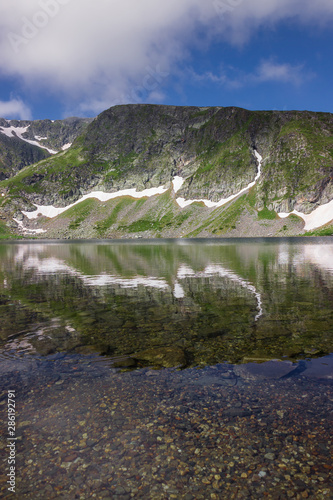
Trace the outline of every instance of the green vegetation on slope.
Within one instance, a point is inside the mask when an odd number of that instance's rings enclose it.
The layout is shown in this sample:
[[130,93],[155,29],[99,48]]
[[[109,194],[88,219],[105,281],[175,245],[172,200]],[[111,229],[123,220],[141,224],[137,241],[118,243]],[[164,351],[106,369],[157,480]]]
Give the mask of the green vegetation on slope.
[[96,223],[95,228],[97,232],[100,237],[105,236],[106,232],[116,223],[119,215],[122,211],[133,204],[137,207],[137,202],[133,198],[127,197],[119,198],[114,205],[114,207],[109,215],[104,218]]
[[268,210],[266,206],[265,208],[259,211],[258,212],[258,218],[262,220],[273,220],[277,218],[277,215],[275,211]]
[[306,236],[333,236],[333,226],[332,224],[328,224],[323,227],[312,231],[308,231],[306,234]]
[[225,206],[215,209],[209,216],[206,221],[188,234],[187,237],[197,237],[202,231],[207,231],[216,236],[221,236],[233,229],[236,229],[236,225],[239,218],[244,210],[249,207],[247,195],[245,194],[234,201]]
[[0,221],[0,240],[13,239],[17,239],[18,237],[17,235],[13,234],[10,230],[4,223]]

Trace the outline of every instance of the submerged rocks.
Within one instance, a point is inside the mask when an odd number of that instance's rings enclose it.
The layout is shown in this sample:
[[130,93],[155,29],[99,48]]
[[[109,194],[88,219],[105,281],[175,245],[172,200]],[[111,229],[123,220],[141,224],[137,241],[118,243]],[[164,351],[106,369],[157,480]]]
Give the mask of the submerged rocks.
[[267,362],[256,364],[258,363],[249,363],[245,365],[239,365],[235,366],[234,371],[238,376],[244,379],[249,380],[275,379],[279,379],[288,375],[294,371],[296,367],[292,362],[275,360],[272,360]]
[[136,367],[137,363],[136,362],[133,358],[129,357],[122,357],[111,361],[114,368],[132,368]]
[[161,347],[149,349],[133,354],[133,358],[139,361],[154,365],[160,367],[168,368],[175,367],[185,367],[187,363],[186,356],[184,350],[178,347],[174,347]]
[[302,373],[306,378],[322,380],[333,380],[333,356],[326,356],[318,359],[312,359],[308,364],[306,370]]

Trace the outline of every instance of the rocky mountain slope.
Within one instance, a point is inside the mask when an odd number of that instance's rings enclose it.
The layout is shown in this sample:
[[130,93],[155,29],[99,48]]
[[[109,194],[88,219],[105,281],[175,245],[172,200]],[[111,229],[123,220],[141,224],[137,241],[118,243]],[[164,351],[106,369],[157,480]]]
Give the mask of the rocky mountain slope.
[[24,167],[32,164],[68,148],[78,136],[91,121],[91,119],[73,118],[69,118],[62,120],[53,121],[49,120],[27,121],[11,120],[0,118],[0,181],[12,176]]
[[[10,231],[19,234],[69,238],[122,237],[231,236],[304,234],[307,229],[326,225],[324,234],[330,234],[333,215],[333,146],[333,114],[302,111],[251,111],[233,107],[227,108],[217,107],[207,108],[146,105],[126,105],[111,107],[92,121],[68,121],[55,129],[57,122],[41,125],[37,122],[30,123],[24,137],[58,151],[73,140],[72,146],[52,156],[45,150],[28,142],[30,158],[21,149],[15,156],[15,167],[6,171],[7,179],[0,181],[2,233]],[[18,144],[19,138],[11,138],[1,132],[6,128],[3,120],[0,124],[0,139]],[[281,217],[294,210],[294,216]],[[24,127],[24,123],[14,124],[9,126]],[[28,166],[20,168],[24,160]]]

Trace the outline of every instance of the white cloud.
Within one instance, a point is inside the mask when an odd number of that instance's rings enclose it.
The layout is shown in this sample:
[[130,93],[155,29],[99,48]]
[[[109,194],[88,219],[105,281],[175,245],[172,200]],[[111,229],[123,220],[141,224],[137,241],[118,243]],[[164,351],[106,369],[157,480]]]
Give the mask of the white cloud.
[[224,84],[228,82],[228,79],[226,75],[222,73],[218,75],[210,71],[200,74],[195,72],[194,70],[190,70],[191,77],[198,82],[206,83],[207,82],[211,82],[217,84]]
[[270,82],[275,83],[286,83],[295,85],[299,85],[303,82],[315,76],[312,72],[307,71],[302,64],[296,65],[292,65],[288,63],[282,63],[276,62],[272,59],[267,60],[262,60],[258,66],[252,73],[246,73],[239,69],[232,67],[223,68],[219,74],[215,74],[211,72],[206,72],[202,74],[198,74],[192,69],[189,70],[190,77],[194,80],[200,83],[213,83],[223,85],[229,88],[242,88],[247,85],[252,85]]
[[[311,0],[212,0],[218,15],[214,26],[217,33],[223,32],[224,36],[232,43],[237,44],[243,44],[251,35],[256,28],[263,26],[267,28],[273,27],[282,20],[292,20],[296,22],[326,26],[330,26],[333,16],[333,2],[330,0],[316,0],[315,2]],[[233,5],[236,6],[233,8],[227,8]]]
[[12,99],[9,101],[0,101],[0,117],[9,119],[13,119],[30,120],[32,116],[31,110],[22,100],[18,99]]
[[[161,96],[168,77],[174,73],[181,62],[187,59],[189,45],[195,41],[198,27],[205,33],[205,44],[216,37],[222,37],[230,43],[243,43],[257,27],[273,25],[283,19],[320,24],[333,19],[333,2],[329,0],[221,0],[139,0],[16,0],[0,4],[0,73],[21,78],[26,87],[56,93],[71,107],[93,114],[115,103],[145,101],[154,93]],[[273,74],[274,67],[263,67],[257,78],[266,78]],[[282,79],[283,68],[275,68],[275,77],[280,73]],[[288,74],[293,68],[285,68],[285,79]]]
[[304,80],[309,78],[310,75],[305,73],[303,65],[293,65],[286,63],[277,63],[270,60],[262,61],[256,72],[252,77],[253,80],[259,82],[275,82],[292,83],[298,85]]

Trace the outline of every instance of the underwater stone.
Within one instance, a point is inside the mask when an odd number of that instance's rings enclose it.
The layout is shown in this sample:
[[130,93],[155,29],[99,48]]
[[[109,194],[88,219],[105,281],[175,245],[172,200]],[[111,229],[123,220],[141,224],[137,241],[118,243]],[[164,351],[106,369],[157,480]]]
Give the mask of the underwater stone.
[[185,352],[181,348],[177,347],[163,347],[157,348],[149,349],[133,354],[133,358],[134,358],[140,361],[144,361],[149,363],[167,368],[176,367],[184,367],[187,363]]

